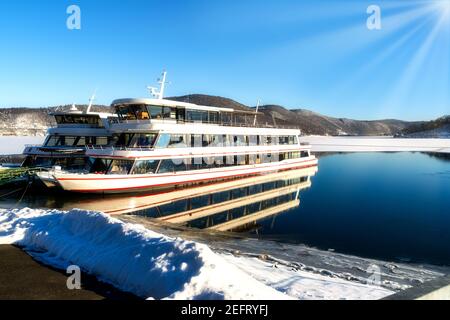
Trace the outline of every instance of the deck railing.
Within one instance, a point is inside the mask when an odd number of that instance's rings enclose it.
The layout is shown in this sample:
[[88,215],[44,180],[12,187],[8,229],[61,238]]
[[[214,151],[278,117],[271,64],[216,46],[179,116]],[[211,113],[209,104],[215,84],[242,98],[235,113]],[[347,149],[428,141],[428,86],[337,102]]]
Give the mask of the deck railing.
[[173,119],[169,118],[165,119],[132,119],[134,120],[113,118],[107,120],[109,120],[110,125],[115,124],[123,124],[121,123],[130,124],[146,124],[157,123],[188,124],[203,124],[219,126],[236,127],[262,128],[285,129],[299,129],[299,126],[280,125],[276,125],[267,123],[262,124],[257,122],[256,124],[251,123],[247,122],[233,121],[201,121]]

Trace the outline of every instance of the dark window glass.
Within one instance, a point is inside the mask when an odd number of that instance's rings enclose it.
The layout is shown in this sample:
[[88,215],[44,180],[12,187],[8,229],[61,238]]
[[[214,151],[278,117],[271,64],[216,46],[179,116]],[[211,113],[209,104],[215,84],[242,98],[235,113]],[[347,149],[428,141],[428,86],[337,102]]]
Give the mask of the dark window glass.
[[149,106],[147,107],[151,117],[151,119],[156,119],[158,120],[163,118],[163,107],[159,106]]
[[152,147],[156,139],[157,135],[156,133],[149,133],[147,134],[143,133],[133,134],[132,138],[128,144],[129,147],[134,148],[141,147],[145,148],[149,148]]
[[225,112],[221,114],[221,120],[224,125],[231,125],[232,123],[232,117],[231,113]]
[[183,159],[168,159],[166,160],[162,160],[159,169],[158,173],[168,173],[175,172],[186,171],[186,161]]
[[90,170],[90,173],[101,174],[106,174],[108,170],[112,160],[107,159],[103,159],[95,158],[97,159],[91,158],[89,159],[89,163],[92,163]]
[[219,119],[219,113],[217,112],[209,112],[209,123],[217,123]]
[[171,148],[185,148],[187,147],[187,143],[184,135],[180,134],[171,134],[170,137],[170,141],[168,147]]
[[133,170],[132,174],[142,174],[155,173],[158,165],[159,164],[159,160],[138,160],[137,162],[136,160]]
[[183,108],[177,108],[176,111],[176,119],[181,122],[184,122],[185,120],[185,109]]
[[133,163],[133,161],[129,160],[113,160],[110,167],[109,172],[109,174],[121,174],[125,175],[129,173],[132,167]]

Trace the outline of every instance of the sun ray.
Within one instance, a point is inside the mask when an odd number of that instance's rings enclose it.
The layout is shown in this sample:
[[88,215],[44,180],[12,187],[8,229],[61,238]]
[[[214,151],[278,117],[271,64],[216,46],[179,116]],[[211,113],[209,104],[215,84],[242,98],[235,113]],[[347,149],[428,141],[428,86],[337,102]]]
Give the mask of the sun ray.
[[329,94],[335,94],[344,91],[350,90],[355,83],[360,83],[366,79],[367,75],[375,68],[381,65],[396,53],[400,51],[405,44],[409,41],[421,30],[429,23],[431,19],[427,19],[422,21],[407,32],[380,53],[379,52],[373,60],[367,61],[364,65],[359,68],[352,74],[347,74],[346,78],[335,86],[329,91]]
[[426,59],[428,54],[432,48],[445,22],[446,18],[443,14],[434,25],[434,26],[423,43],[414,55],[407,65],[403,73],[398,80],[396,85],[382,106],[379,114],[388,114],[389,111],[398,110],[402,107],[405,107],[405,102],[408,100],[407,97],[413,85],[418,79],[418,75]]

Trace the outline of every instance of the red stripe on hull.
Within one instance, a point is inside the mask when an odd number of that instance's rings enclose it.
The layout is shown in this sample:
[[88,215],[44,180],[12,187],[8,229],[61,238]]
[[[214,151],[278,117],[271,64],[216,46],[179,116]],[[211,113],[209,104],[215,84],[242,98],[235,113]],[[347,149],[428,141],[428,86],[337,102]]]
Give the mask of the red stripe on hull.
[[[158,176],[153,175],[130,175],[126,177],[114,177],[114,175],[109,175],[110,178],[70,178],[59,178],[58,181],[81,181],[112,180],[135,179],[160,178],[161,177],[168,177],[173,176],[172,172],[167,174],[158,174]],[[186,173],[177,173],[177,176],[181,176],[202,175],[206,173],[211,173],[209,172],[196,172],[192,170]],[[247,170],[251,168],[237,168],[239,169],[221,170],[215,171],[215,173]],[[294,162],[285,164],[282,165],[290,165],[299,163],[303,163],[313,161],[310,159],[306,160],[298,161]],[[257,168],[275,167],[270,165],[262,165]],[[106,176],[104,173],[100,176]]]

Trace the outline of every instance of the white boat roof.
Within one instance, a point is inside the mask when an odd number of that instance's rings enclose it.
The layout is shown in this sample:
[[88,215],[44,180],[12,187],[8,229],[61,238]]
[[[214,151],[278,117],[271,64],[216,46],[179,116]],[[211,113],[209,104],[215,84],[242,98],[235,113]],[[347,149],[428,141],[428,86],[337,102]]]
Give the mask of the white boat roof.
[[181,107],[187,109],[193,110],[210,111],[231,112],[235,112],[235,110],[231,108],[216,107],[210,106],[204,106],[191,103],[177,101],[165,99],[135,98],[126,98],[122,99],[114,100],[111,105],[113,106],[133,104],[140,104],[162,106],[177,107]]

